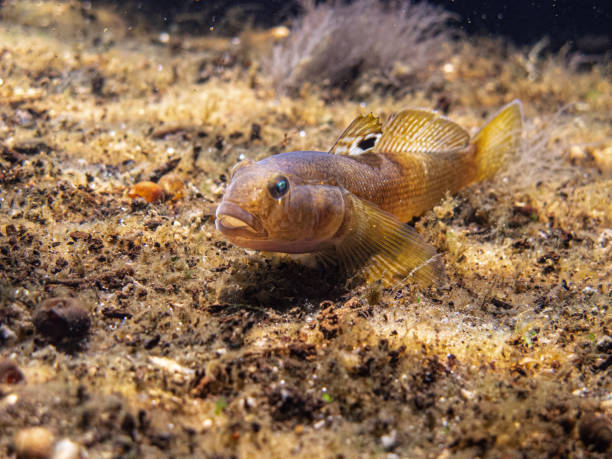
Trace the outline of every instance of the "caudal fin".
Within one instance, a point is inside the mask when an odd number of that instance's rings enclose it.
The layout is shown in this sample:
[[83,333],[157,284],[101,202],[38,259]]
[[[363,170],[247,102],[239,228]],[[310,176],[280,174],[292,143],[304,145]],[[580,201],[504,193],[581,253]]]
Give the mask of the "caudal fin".
[[477,169],[475,181],[483,180],[494,176],[500,168],[506,164],[514,153],[518,150],[520,144],[523,114],[522,113],[522,105],[519,100],[515,100],[500,110],[498,114],[487,124],[483,127],[479,133],[473,138],[472,142],[476,147],[476,165]]

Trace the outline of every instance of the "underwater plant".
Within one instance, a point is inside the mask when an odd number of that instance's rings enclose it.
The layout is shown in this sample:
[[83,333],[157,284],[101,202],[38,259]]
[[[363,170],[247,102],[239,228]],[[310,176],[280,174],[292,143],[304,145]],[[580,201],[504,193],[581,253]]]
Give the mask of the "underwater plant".
[[315,5],[314,0],[303,0],[301,4],[304,14],[296,19],[289,38],[275,47],[272,55],[265,67],[279,90],[295,90],[308,81],[333,85],[347,85],[360,73],[375,71],[389,77],[397,64],[401,62],[403,74],[412,74],[435,61],[440,53],[443,43],[451,38],[452,30],[447,23],[455,16],[441,8],[424,2],[372,2],[368,0],[358,0],[349,4],[337,1]]

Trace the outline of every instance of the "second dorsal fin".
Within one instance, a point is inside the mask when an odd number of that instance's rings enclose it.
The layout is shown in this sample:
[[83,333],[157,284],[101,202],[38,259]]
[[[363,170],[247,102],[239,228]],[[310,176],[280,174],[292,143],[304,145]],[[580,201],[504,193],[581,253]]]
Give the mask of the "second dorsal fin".
[[376,142],[375,151],[382,153],[441,153],[455,151],[467,147],[469,140],[469,134],[462,128],[455,123],[431,111],[407,109],[397,113],[383,126],[381,138]]
[[380,119],[371,114],[358,116],[345,130],[336,141],[329,152],[330,154],[349,155],[356,155],[372,149],[382,134]]

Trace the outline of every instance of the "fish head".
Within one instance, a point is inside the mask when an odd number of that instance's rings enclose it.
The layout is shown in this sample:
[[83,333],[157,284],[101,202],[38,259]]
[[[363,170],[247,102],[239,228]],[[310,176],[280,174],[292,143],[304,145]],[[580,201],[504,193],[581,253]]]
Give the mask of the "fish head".
[[247,160],[238,164],[234,169],[230,183],[216,212],[216,228],[232,243],[250,249],[291,253],[303,253],[313,251],[329,245],[343,222],[345,208],[342,190],[338,187],[308,181],[297,175],[270,165],[264,165]]

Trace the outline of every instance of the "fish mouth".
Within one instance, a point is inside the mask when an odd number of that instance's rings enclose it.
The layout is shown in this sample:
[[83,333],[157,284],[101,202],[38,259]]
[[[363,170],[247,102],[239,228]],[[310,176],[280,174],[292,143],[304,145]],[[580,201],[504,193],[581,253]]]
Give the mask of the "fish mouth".
[[245,210],[235,203],[229,202],[222,202],[216,212],[216,228],[222,233],[228,237],[252,239],[255,238],[263,238],[267,237],[267,232],[257,217]]

